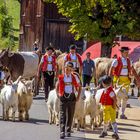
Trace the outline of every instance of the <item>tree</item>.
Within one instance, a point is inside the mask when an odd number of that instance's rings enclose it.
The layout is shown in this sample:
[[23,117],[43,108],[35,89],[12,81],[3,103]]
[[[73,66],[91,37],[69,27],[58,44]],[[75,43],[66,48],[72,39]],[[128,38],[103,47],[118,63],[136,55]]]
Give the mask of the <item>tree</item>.
[[102,56],[104,55],[109,57],[111,54],[111,49],[114,39],[117,35],[125,35],[129,37],[134,39],[135,38],[139,39],[140,37],[140,25],[139,27],[140,21],[140,7],[139,9],[140,2],[137,0],[43,0],[47,2],[52,2],[56,4],[58,8],[60,13],[68,18],[71,25],[69,31],[75,35],[76,40],[82,37],[84,37],[88,39],[89,40],[94,40],[101,41],[102,43]]
[[0,45],[1,48],[7,47],[10,46],[8,47],[12,47],[14,46],[14,42],[12,34],[13,32],[13,18],[8,14],[8,10],[5,3],[4,2],[0,4],[0,40],[1,44]]

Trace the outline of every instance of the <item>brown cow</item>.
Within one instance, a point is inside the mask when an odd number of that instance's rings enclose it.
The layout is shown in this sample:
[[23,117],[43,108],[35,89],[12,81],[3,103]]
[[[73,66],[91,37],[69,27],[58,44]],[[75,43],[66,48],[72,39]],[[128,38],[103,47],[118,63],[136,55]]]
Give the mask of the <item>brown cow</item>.
[[[31,78],[36,76],[39,62],[39,58],[40,58],[37,53],[33,52],[10,52],[8,47],[8,49],[5,49],[1,51],[0,56],[0,61],[3,66],[8,68],[8,69],[10,73],[10,77],[12,81],[15,81],[20,75],[25,78]],[[35,88],[36,94],[38,93],[36,87],[37,89],[37,80],[36,78]]]
[[[140,87],[136,84],[138,84],[134,78],[133,79],[133,83],[131,83],[131,93],[132,97],[134,94],[134,90],[135,84],[137,86],[138,90],[138,95],[136,96],[140,97]],[[140,60],[136,62],[133,64],[135,70],[139,77],[140,75]]]
[[8,68],[11,76],[11,78],[14,82],[20,75],[23,76],[25,78],[29,78],[34,76],[36,75],[39,62],[39,56],[34,52],[10,52],[9,49],[4,49],[0,54],[0,61],[2,65]]
[[57,61],[59,72],[60,73],[61,73],[64,65],[64,57],[66,54],[67,53],[63,53],[57,57]]
[[108,75],[109,71],[110,68],[112,63],[113,59],[104,57],[102,57],[94,59],[96,71],[96,77],[95,75],[96,79],[96,84],[98,84],[98,82],[99,78],[105,75]]

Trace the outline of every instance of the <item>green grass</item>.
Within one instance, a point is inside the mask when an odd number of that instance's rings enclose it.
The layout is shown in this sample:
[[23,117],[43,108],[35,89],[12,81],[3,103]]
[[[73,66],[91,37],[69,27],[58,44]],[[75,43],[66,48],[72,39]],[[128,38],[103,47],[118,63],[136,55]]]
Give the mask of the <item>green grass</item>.
[[14,33],[14,38],[16,45],[14,49],[16,50],[19,46],[19,39],[18,41],[19,37],[19,30],[20,16],[20,3],[16,0],[6,0],[6,2],[8,9],[9,15],[11,15],[13,19],[13,23]]
[[9,16],[10,14],[13,18],[13,25],[15,30],[18,30],[18,31],[15,32],[16,36],[20,35],[19,34],[19,28],[20,18],[20,3],[16,0],[6,0],[6,3],[8,8]]
[[[13,21],[13,27],[14,31],[12,35],[15,42],[15,46],[14,46],[13,50],[17,50],[17,49],[19,46],[19,30],[20,16],[20,3],[16,0],[4,0],[0,0],[0,6],[3,2],[4,4],[4,1],[6,2],[6,5],[8,9],[8,13],[11,17],[12,15]],[[5,41],[6,43],[7,39],[3,40],[4,39],[0,39],[0,43],[6,44]],[[8,46],[1,45],[3,47],[0,47],[1,50],[3,48],[6,47]]]

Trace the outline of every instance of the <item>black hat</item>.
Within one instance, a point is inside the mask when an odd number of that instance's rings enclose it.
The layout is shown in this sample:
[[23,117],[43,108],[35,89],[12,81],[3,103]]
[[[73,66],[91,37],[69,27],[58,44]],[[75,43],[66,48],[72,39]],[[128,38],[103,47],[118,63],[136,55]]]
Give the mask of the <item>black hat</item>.
[[122,52],[123,51],[129,51],[131,49],[128,47],[125,46],[121,47],[120,51]]
[[76,49],[77,47],[77,46],[73,44],[72,46],[71,44],[69,48],[72,49]]
[[73,68],[73,63],[69,61],[68,60],[65,64],[65,67],[69,67]]
[[106,75],[104,75],[101,80],[102,80],[103,83],[107,85],[111,84],[112,80],[112,78],[110,76]]
[[52,47],[47,47],[46,50],[49,51],[50,50],[54,51],[54,48]]

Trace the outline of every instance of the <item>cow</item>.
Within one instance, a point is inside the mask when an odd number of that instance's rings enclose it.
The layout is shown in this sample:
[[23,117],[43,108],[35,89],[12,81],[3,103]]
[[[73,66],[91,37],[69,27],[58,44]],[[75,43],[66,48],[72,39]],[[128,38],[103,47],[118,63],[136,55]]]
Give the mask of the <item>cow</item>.
[[[8,68],[9,70],[11,80],[14,81],[21,75],[23,78],[27,78],[28,79],[34,77],[36,77],[40,56],[38,56],[38,54],[34,52],[13,52],[9,51],[9,47],[8,49],[3,49],[0,54],[0,61],[3,66]],[[36,93],[34,94],[38,94],[38,90],[37,85],[38,87],[37,80],[38,79],[35,79],[36,83],[35,81],[35,91]]]
[[4,49],[0,54],[0,60],[1,64],[9,69],[11,77],[11,81],[12,79],[13,81],[17,79],[20,75],[24,78],[28,78],[33,77],[37,74],[37,72],[39,61],[39,57],[36,53],[32,52],[16,52],[14,53],[9,51],[9,49]]
[[66,54],[67,53],[63,53],[57,57],[57,61],[59,73],[61,73],[63,69],[64,65],[64,57]]
[[[138,84],[136,80],[135,81],[134,76],[131,81],[131,86],[130,84],[131,89],[131,93],[132,97],[134,94],[134,90],[135,86],[138,88],[138,92],[137,97],[139,97],[140,95],[140,87],[136,84]],[[133,64],[133,66],[138,76],[140,76],[140,60],[136,62]]]
[[99,78],[105,75],[108,75],[109,71],[109,70],[114,59],[110,58],[102,57],[100,58],[98,58],[94,59],[96,72],[96,77],[95,75],[96,79],[96,83],[98,86],[98,82]]

